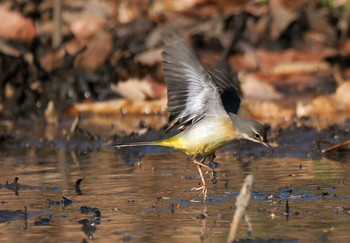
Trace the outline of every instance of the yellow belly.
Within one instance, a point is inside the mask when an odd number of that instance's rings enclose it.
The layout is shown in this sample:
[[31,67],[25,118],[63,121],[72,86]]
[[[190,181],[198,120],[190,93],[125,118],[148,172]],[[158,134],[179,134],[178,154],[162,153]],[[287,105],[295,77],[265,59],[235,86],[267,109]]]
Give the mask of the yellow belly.
[[190,155],[196,154],[199,155],[207,155],[212,153],[228,144],[235,139],[235,134],[232,122],[228,117],[217,119],[219,118],[206,119],[194,124],[184,131],[170,138],[162,140],[156,143],[159,145],[168,147],[180,150]]

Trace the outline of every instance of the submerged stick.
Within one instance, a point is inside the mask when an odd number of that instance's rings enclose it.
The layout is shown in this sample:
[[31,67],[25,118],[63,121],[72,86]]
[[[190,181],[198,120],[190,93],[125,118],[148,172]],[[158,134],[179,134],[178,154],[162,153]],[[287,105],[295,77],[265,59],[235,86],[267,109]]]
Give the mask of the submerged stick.
[[236,210],[232,221],[230,230],[227,242],[230,243],[235,241],[237,235],[240,222],[242,218],[242,217],[246,215],[246,210],[248,206],[250,199],[253,185],[254,181],[254,178],[252,174],[248,174],[250,175],[247,175],[241,188],[239,196],[237,197],[236,204]]

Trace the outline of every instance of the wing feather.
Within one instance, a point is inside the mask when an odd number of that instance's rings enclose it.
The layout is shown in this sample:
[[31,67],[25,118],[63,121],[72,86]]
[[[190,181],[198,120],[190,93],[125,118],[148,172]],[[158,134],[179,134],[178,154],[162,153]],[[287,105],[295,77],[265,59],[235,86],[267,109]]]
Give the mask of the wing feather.
[[239,80],[236,74],[232,72],[229,67],[219,66],[209,71],[210,74],[214,82],[219,89],[222,102],[225,110],[231,113],[237,114],[241,101],[239,94],[240,92]]
[[169,118],[171,123],[175,119],[182,125],[190,123],[194,123],[206,116],[214,115],[215,116],[223,116],[227,115],[222,103],[218,88],[209,74],[199,60],[193,51],[186,42],[183,37],[173,33],[165,38],[165,45],[163,55],[163,69],[164,77],[168,87],[168,107],[167,111],[171,113]]

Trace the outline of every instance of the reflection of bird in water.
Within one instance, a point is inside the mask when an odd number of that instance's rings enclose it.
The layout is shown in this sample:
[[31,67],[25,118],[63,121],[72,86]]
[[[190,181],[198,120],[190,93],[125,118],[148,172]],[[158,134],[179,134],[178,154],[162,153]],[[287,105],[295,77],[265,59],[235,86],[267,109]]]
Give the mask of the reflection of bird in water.
[[[193,189],[200,190],[206,200],[207,193],[207,186],[201,168],[202,167],[206,168],[213,175],[213,169],[204,163],[207,158],[212,163],[215,157],[215,151],[235,140],[240,139],[246,139],[263,145],[270,149],[267,139],[266,128],[256,121],[243,119],[236,115],[240,104],[240,98],[238,94],[236,85],[232,81],[231,74],[226,68],[219,66],[208,72],[201,63],[195,54],[185,41],[183,37],[176,33],[171,33],[165,40],[163,69],[164,75],[168,90],[168,106],[167,111],[170,112],[169,122],[171,126],[178,124],[180,129],[185,129],[173,137],[157,141],[133,143],[120,145],[115,147],[139,146],[144,145],[158,145],[175,149],[180,150],[191,156],[193,161],[197,166],[203,186]],[[201,161],[197,160],[197,156],[202,156]]]
[[96,225],[99,225],[101,221],[101,214],[99,210],[97,210],[93,213],[95,214],[89,219],[85,219],[78,221],[78,223],[83,225],[81,228],[82,231],[87,235],[89,239],[93,239],[93,235],[97,229]]

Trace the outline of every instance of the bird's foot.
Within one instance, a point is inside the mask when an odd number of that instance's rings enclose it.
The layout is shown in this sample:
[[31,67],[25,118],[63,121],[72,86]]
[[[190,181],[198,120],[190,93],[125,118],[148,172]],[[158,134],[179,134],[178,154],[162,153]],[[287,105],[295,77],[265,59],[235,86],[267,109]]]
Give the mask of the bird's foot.
[[201,165],[199,164],[197,164],[197,168],[202,182],[202,186],[197,188],[193,188],[190,190],[198,190],[196,191],[202,190],[202,191],[199,195],[203,194],[204,200],[205,201],[207,197],[207,191],[208,191],[206,183],[201,169]]
[[208,188],[207,190],[207,185],[205,184],[199,187],[194,187],[190,190],[192,191],[197,190],[195,191],[200,191],[201,189],[201,193],[198,195],[203,195],[204,199],[204,201],[206,200],[207,196]]

